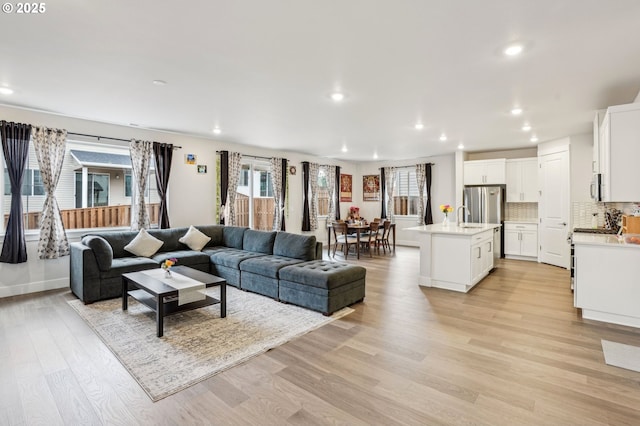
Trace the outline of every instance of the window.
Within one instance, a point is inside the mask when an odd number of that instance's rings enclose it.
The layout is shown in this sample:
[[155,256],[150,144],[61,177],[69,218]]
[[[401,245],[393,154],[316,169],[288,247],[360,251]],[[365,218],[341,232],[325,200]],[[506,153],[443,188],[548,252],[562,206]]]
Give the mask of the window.
[[259,230],[272,230],[273,226],[274,212],[275,206],[273,196],[273,186],[269,163],[264,161],[248,159],[243,161],[240,172],[235,205],[236,217],[236,225],[241,226],[247,226]]
[[[36,169],[26,169],[23,176],[22,191],[22,196],[30,196],[45,195],[43,183],[40,171]],[[4,172],[4,195],[9,196],[11,195],[11,186],[7,169],[5,167]]]
[[125,197],[132,197],[132,175],[130,174],[125,174],[124,178],[125,192]]
[[415,170],[406,169],[396,171],[396,179],[394,191],[394,215],[418,215],[419,195]]
[[[109,206],[109,201],[110,175],[106,174],[88,173],[87,186],[87,207],[92,208],[90,207]],[[82,173],[76,173],[75,182],[75,187],[76,201],[75,208],[83,208],[83,199]]]
[[318,187],[317,191],[318,207],[318,216],[327,216],[329,213],[329,204],[331,191],[328,187],[327,171],[323,168],[320,168],[318,175]]

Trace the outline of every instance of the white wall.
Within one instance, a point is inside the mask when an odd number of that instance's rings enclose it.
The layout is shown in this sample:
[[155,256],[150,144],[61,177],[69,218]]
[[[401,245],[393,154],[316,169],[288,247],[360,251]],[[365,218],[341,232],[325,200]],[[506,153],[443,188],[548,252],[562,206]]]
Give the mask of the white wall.
[[571,189],[570,196],[571,202],[580,202],[591,201],[590,194],[590,184],[592,177],[593,143],[593,134],[570,135],[570,163]]

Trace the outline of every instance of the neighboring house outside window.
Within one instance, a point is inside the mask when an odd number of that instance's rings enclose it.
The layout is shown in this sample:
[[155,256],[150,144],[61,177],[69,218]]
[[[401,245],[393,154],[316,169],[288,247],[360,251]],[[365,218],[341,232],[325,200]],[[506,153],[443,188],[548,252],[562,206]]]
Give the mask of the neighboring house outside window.
[[401,169],[396,172],[396,185],[394,191],[394,215],[403,216],[418,215],[419,194],[415,170],[405,169]]
[[250,158],[243,159],[239,179],[235,206],[237,226],[247,226],[257,230],[272,230],[273,226],[274,209],[273,188],[269,162]]
[[318,174],[318,187],[317,191],[318,207],[318,216],[327,216],[329,213],[329,207],[330,193],[327,180],[326,171],[320,167]]

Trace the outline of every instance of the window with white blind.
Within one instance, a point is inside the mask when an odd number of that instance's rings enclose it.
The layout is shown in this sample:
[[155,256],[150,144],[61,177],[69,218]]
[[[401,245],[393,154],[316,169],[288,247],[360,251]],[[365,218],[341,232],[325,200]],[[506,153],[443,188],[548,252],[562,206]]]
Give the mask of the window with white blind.
[[418,215],[419,197],[419,193],[417,185],[416,173],[415,169],[403,169],[396,171],[396,179],[394,191],[394,215],[403,216]]

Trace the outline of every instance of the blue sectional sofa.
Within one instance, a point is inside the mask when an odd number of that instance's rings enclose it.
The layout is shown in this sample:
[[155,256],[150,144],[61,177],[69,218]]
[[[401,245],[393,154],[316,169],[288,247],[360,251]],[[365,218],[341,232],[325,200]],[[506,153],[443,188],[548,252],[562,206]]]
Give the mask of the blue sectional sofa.
[[[157,253],[149,257],[135,256],[124,249],[137,235],[138,231],[115,231],[95,232],[83,236],[81,242],[71,243],[70,280],[71,291],[85,303],[121,296],[122,287],[121,274],[156,268],[166,259],[176,258],[180,264],[211,273],[226,279],[229,285],[322,312],[327,315],[364,298],[366,269],[358,266],[322,261],[322,243],[316,241],[316,237],[285,232],[256,231],[249,228],[217,225],[207,225],[195,227],[211,239],[201,251],[192,250],[178,240],[187,232],[189,228],[177,228],[158,230],[148,230],[149,234],[164,242]],[[282,272],[287,276],[286,285],[281,277]]]

